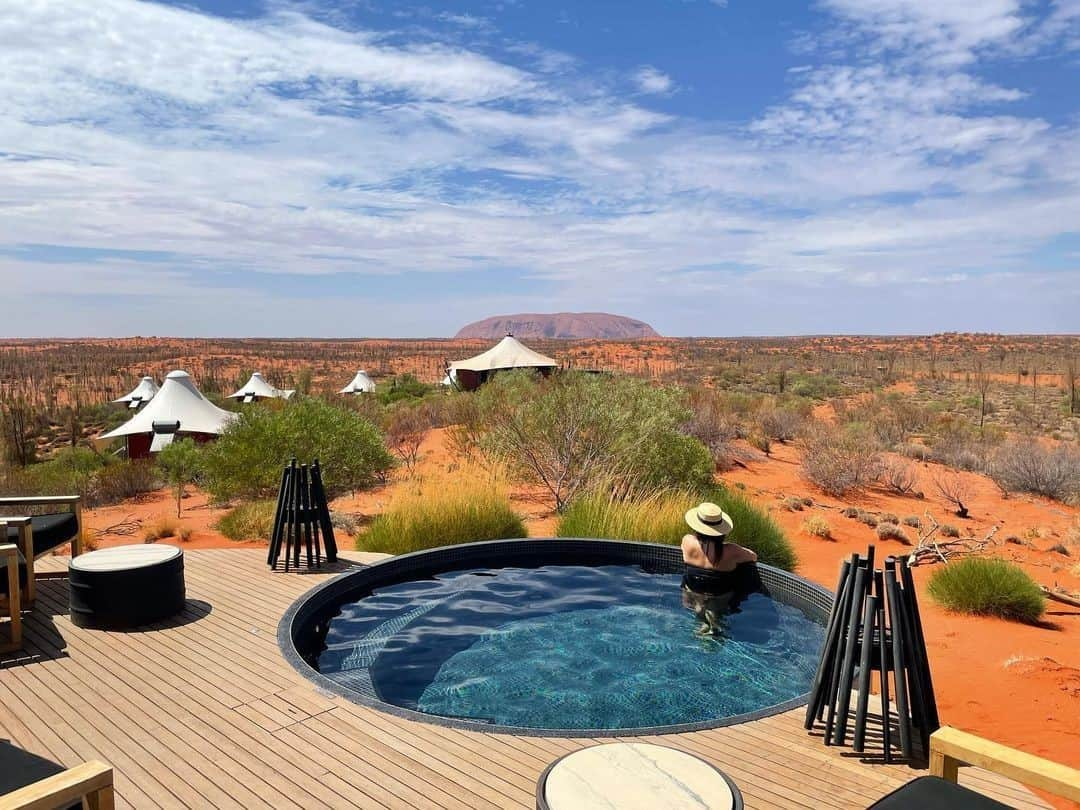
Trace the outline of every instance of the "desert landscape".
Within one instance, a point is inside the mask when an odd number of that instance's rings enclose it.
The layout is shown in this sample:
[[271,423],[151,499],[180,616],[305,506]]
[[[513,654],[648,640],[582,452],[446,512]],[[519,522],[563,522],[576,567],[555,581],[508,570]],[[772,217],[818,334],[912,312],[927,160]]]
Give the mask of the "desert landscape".
[[[979,335],[940,335],[926,338],[823,337],[750,340],[532,341],[568,369],[589,369],[659,387],[672,386],[688,398],[691,421],[682,428],[709,448],[718,483],[747,497],[779,525],[797,554],[796,572],[828,588],[834,587],[839,561],[874,544],[881,555],[924,553],[915,569],[940,710],[946,722],[1069,764],[1080,765],[1080,735],[1074,727],[1080,700],[1080,512],[1069,470],[1057,498],[1008,488],[994,472],[993,458],[1018,443],[1075,454],[1080,414],[1074,397],[1080,338]],[[73,447],[91,448],[93,436],[126,416],[106,404],[142,375],[178,367],[190,370],[208,396],[218,400],[256,369],[277,384],[356,412],[380,426],[397,465],[363,491],[340,494],[332,502],[340,543],[365,548],[365,531],[405,493],[429,480],[451,480],[461,475],[467,430],[455,423],[467,394],[439,389],[445,361],[482,349],[483,341],[199,341],[133,337],[125,340],[0,342],[6,438],[10,444],[21,407],[27,448],[35,460],[22,468],[9,450],[3,486],[9,492],[27,484],[24,475]],[[149,475],[144,491],[124,497],[87,490],[86,535],[93,548],[146,541],[197,549],[265,545],[265,536],[227,537],[221,523],[239,503],[212,497],[195,478],[184,488],[177,517],[176,489]],[[1013,562],[1052,595],[1040,620],[1027,623],[947,611],[926,593],[929,579],[944,563],[931,552],[931,526],[947,549]],[[829,492],[808,475],[804,456],[814,448],[814,430],[862,429],[869,424],[879,468],[872,478]],[[555,536],[561,516],[542,485],[511,474],[507,492],[530,537]],[[368,369],[381,394],[348,398],[333,393],[359,366]]]

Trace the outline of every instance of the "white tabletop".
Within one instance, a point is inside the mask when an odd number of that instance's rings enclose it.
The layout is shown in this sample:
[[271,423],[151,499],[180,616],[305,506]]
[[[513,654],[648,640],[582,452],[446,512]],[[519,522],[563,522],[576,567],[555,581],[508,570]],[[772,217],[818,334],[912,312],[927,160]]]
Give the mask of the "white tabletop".
[[690,754],[658,745],[634,743],[612,743],[594,746],[568,755],[553,767],[546,779],[544,797],[551,810],[657,810],[731,810],[734,804],[732,792],[723,776],[709,764]]
[[114,571],[136,569],[156,565],[182,555],[182,550],[176,546],[151,544],[140,544],[111,547],[90,552],[75,557],[70,564],[71,568],[82,571]]

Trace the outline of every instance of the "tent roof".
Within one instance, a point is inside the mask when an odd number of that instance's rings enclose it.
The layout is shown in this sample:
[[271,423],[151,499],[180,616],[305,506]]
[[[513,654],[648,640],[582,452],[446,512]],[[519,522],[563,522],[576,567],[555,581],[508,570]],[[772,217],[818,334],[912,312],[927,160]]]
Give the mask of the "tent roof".
[[113,403],[128,403],[136,399],[146,402],[153,398],[156,393],[160,390],[153,378],[149,376],[144,376],[133,390],[124,396],[114,400]]
[[187,372],[177,370],[169,373],[159,391],[142,410],[121,426],[99,437],[99,441],[152,432],[154,422],[180,422],[179,433],[195,433],[218,434],[239,415],[219,408],[204,397],[197,389]]
[[277,398],[288,399],[296,392],[291,389],[279,389],[271,386],[259,372],[254,372],[246,384],[228,398],[242,400],[249,396],[256,398]]
[[345,394],[368,393],[374,392],[376,387],[375,384],[367,374],[365,370],[359,370],[351,382],[338,393]]
[[471,358],[451,363],[450,370],[455,371],[459,370],[480,371],[528,367],[541,368],[547,367],[554,368],[559,365],[555,360],[526,347],[511,335],[507,335],[500,342],[490,349]]

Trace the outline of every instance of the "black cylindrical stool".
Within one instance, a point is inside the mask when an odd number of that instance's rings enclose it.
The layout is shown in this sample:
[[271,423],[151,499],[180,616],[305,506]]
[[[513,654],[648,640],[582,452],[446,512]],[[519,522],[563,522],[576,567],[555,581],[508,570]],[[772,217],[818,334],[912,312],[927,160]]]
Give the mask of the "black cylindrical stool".
[[70,617],[75,626],[101,628],[129,628],[156,622],[174,615],[183,609],[186,597],[182,549],[173,546],[141,544],[112,547],[87,553],[74,558],[69,564]]

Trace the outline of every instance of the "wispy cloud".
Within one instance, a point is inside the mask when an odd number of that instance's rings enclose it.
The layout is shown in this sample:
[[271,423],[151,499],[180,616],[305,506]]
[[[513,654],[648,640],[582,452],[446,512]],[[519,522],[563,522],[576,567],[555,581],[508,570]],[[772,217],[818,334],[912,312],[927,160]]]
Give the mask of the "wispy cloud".
[[[999,328],[1074,328],[1080,277],[1076,266],[1022,273],[1031,253],[1060,234],[1076,230],[1080,198],[1080,140],[1076,127],[1019,110],[1032,91],[989,80],[978,68],[989,59],[1066,46],[1075,15],[1070,2],[1059,2],[1040,17],[1017,2],[961,0],[954,4],[893,0],[824,0],[835,39],[789,74],[790,92],[749,121],[733,122],[657,111],[650,97],[675,92],[675,82],[657,66],[645,65],[631,75],[633,88],[600,79],[572,55],[533,43],[508,41],[487,49],[344,24],[283,8],[249,21],[132,0],[40,0],[0,11],[0,95],[6,102],[0,125],[0,279],[10,299],[31,303],[51,286],[73,291],[67,319],[43,328],[39,318],[0,321],[0,331],[149,332],[164,306],[214,301],[191,327],[200,331],[268,331],[220,315],[229,309],[214,273],[239,280],[226,294],[247,297],[291,332],[357,334],[346,312],[366,295],[355,275],[408,278],[494,272],[506,280],[486,301],[503,309],[526,303],[520,279],[543,280],[546,299],[529,308],[626,308],[673,332],[826,331],[837,307],[813,313],[796,305],[842,291],[852,302],[874,300],[874,289],[893,288],[936,329],[970,295],[1028,297]],[[400,297],[426,316],[384,299],[360,329],[370,333],[441,333],[483,311],[475,293],[456,299],[439,285],[418,285]],[[279,279],[339,275],[350,291],[338,323],[296,305],[297,289],[275,294]],[[711,313],[701,302],[715,292],[744,303],[725,325],[698,324]],[[862,305],[832,326],[871,332],[882,316]],[[93,261],[57,260],[43,244],[100,250]],[[491,34],[497,22],[465,16],[442,22]],[[913,316],[887,313],[878,330],[913,330]],[[144,299],[146,306],[108,308],[107,299]],[[92,310],[78,305],[78,296],[105,297]],[[88,312],[108,313],[94,330]]]

